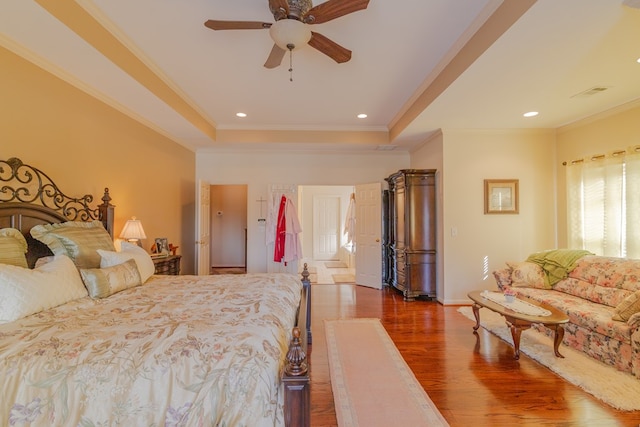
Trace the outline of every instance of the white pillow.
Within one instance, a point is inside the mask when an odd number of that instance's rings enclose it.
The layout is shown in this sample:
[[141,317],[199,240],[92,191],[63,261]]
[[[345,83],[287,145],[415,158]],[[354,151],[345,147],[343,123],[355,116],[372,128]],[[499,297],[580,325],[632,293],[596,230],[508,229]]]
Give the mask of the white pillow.
[[142,283],[146,282],[148,278],[152,276],[155,272],[155,266],[149,254],[139,246],[123,241],[121,244],[121,251],[119,252],[108,251],[99,249],[98,252],[101,257],[100,267],[103,268],[110,267],[121,264],[130,259],[134,259],[137,265],[140,275]]
[[56,255],[54,260],[33,270],[11,265],[0,265],[0,323],[11,322],[21,318],[65,303],[88,295],[87,291],[82,282],[79,272],[71,259],[64,255]]

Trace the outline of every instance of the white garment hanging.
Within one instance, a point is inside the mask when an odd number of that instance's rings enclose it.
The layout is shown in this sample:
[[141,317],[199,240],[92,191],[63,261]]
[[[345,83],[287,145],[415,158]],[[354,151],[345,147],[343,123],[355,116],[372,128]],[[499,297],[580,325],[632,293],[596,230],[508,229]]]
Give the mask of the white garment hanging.
[[265,224],[265,244],[268,245],[275,243],[277,222],[280,202],[282,196],[285,195],[287,198],[292,197],[296,194],[296,186],[293,184],[270,184],[267,203],[267,212]]
[[347,244],[351,243],[355,243],[356,237],[356,218],[355,195],[352,193],[349,204],[346,217],[345,223],[344,232],[347,236]]
[[282,194],[281,192],[271,192],[269,195],[267,211],[267,215],[265,224],[266,238],[266,243],[267,245],[275,243],[277,221],[279,206],[280,201]]
[[302,247],[299,234],[302,230],[297,215],[297,211],[295,206],[289,197],[286,198],[285,215],[285,227],[286,231],[285,238],[285,246],[283,260],[285,263],[303,258]]

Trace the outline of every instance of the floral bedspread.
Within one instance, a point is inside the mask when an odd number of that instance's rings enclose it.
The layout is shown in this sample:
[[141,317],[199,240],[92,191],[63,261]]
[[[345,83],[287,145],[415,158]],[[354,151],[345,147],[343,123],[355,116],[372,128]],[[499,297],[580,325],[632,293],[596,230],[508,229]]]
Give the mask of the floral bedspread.
[[102,300],[92,300],[88,297],[0,326],[0,425],[21,426],[271,426],[283,426],[281,373],[300,295],[301,281],[293,274],[266,274],[205,276],[154,276],[144,285],[121,292]]

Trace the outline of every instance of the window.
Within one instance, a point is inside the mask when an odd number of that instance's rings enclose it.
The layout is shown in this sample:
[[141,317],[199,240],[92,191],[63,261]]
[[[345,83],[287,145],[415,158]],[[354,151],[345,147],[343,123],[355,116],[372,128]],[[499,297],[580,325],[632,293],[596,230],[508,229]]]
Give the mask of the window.
[[628,154],[620,152],[612,156],[600,156],[589,160],[574,162],[567,167],[567,199],[568,243],[570,248],[585,249],[598,255],[618,257],[640,258],[640,154],[636,150]]

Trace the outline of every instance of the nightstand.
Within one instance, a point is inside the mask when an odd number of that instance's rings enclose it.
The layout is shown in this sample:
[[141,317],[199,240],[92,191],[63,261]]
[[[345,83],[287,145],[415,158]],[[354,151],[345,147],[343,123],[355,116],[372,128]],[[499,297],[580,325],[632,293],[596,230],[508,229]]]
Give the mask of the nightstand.
[[180,267],[181,255],[170,255],[172,256],[153,258],[153,260],[155,267],[155,274],[162,275],[180,275]]

